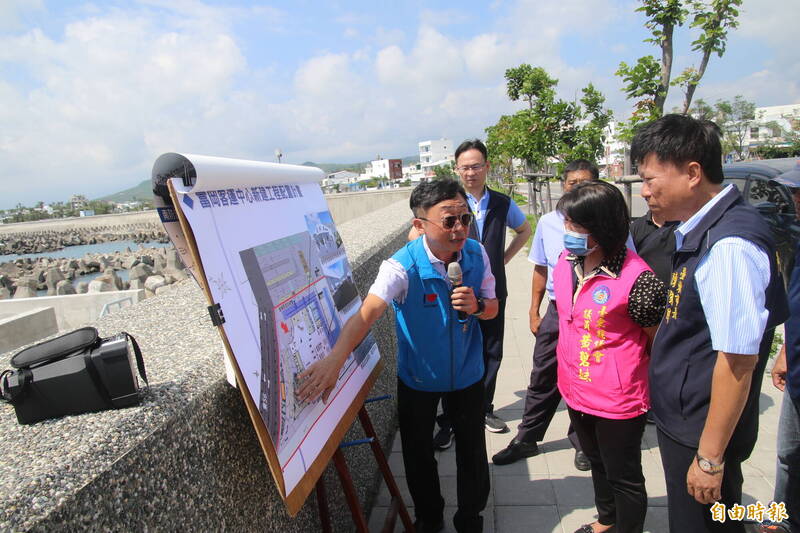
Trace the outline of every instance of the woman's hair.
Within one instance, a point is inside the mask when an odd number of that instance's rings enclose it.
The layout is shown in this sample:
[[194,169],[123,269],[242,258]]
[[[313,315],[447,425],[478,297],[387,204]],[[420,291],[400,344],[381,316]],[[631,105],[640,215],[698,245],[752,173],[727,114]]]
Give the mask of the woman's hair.
[[630,219],[627,206],[621,193],[614,185],[601,181],[587,181],[578,184],[570,191],[563,195],[557,205],[557,210],[574,223],[586,228],[602,249],[606,255],[612,255],[618,252],[625,244],[629,234]]

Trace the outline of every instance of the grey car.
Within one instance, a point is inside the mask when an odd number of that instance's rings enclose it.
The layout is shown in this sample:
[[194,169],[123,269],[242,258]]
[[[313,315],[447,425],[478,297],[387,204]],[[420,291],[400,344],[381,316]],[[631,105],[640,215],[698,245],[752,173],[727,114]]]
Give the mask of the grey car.
[[788,283],[794,262],[794,256],[800,233],[800,221],[798,221],[798,209],[793,196],[796,191],[800,193],[800,169],[797,158],[776,159],[735,163],[723,165],[724,182],[735,184],[742,193],[744,198],[760,212],[772,230],[777,250],[777,259],[784,278],[784,282]]

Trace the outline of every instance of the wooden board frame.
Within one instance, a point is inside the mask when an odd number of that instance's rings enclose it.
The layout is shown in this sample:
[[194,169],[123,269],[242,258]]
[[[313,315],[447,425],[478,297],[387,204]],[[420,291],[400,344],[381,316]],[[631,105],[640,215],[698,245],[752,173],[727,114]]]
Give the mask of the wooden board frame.
[[[300,481],[288,495],[286,491],[280,464],[276,450],[258,409],[245,382],[225,332],[224,328],[221,324],[218,329],[224,345],[228,359],[235,372],[237,384],[242,396],[273,478],[286,505],[289,515],[293,517],[297,515],[336,451],[342,439],[355,420],[368,395],[384,366],[384,359],[380,358],[329,437],[327,441]],[[197,268],[197,280],[209,304],[214,304],[192,229],[182,210],[179,195],[170,179],[168,185],[169,193],[189,250]]]

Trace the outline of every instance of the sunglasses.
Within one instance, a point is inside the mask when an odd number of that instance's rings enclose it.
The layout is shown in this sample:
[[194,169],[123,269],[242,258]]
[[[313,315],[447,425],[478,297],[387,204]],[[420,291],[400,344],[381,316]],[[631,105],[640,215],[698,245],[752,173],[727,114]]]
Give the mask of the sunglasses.
[[[452,215],[446,216],[441,219],[443,229],[449,230],[454,228],[457,221],[459,221],[464,228],[468,227],[472,223],[473,217],[473,213],[466,213],[459,215]],[[435,222],[423,217],[418,217],[421,219],[435,224]]]

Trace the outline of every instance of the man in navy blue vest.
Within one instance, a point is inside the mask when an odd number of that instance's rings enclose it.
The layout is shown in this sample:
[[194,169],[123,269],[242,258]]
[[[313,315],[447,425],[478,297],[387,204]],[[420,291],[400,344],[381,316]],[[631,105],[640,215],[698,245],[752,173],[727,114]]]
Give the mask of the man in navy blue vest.
[[[410,205],[414,215],[413,223],[421,237],[410,242],[382,264],[376,279],[360,308],[347,322],[330,354],[297,376],[303,383],[297,393],[301,400],[310,401],[322,396],[325,401],[335,385],[343,363],[390,304],[395,310],[398,346],[397,361],[397,401],[403,459],[408,487],[414,504],[416,517],[415,528],[417,532],[432,533],[443,529],[444,500],[441,495],[433,444],[433,431],[438,403],[443,398],[447,399],[453,427],[458,444],[456,451],[458,508],[452,521],[458,532],[482,532],[482,512],[487,502],[490,486],[485,442],[482,338],[479,322],[495,318],[498,308],[490,262],[483,245],[466,237],[473,218],[463,187],[453,179],[419,184],[411,194]],[[458,261],[463,273],[462,285],[454,288],[447,277],[447,266]]]
[[773,501],[779,504],[784,503],[787,517],[783,521],[789,531],[800,531],[800,242],[795,253],[795,261],[788,290],[789,294],[790,317],[785,324],[786,342],[775,362],[771,372],[773,385],[784,393],[778,427],[776,480]]
[[722,509],[741,504],[742,482],[741,462],[748,458],[756,442],[758,429],[758,398],[775,326],[783,322],[788,314],[785,290],[776,262],[775,246],[768,227],[756,210],[745,203],[735,185],[722,186],[720,129],[713,123],[671,113],[639,129],[631,145],[631,159],[637,163],[643,181],[642,194],[652,212],[661,219],[681,221],[675,232],[676,245],[669,285],[668,306],[652,347],[650,367],[651,399],[667,486],[670,533],[717,531],[744,531],[743,521],[731,520]]
[[[505,305],[508,292],[505,271],[505,266],[527,242],[531,235],[531,227],[518,205],[509,196],[485,187],[489,166],[486,147],[482,141],[474,139],[463,141],[455,151],[456,169],[467,193],[468,202],[476,221],[469,227],[469,237],[483,244],[487,252],[496,281],[496,292],[499,306],[497,315],[494,319],[480,321],[483,337],[485,372],[484,379],[486,416],[485,421],[486,429],[496,433],[508,431],[504,421],[495,415],[493,402],[497,377],[503,354]],[[513,238],[506,247],[507,227],[514,231]]]

